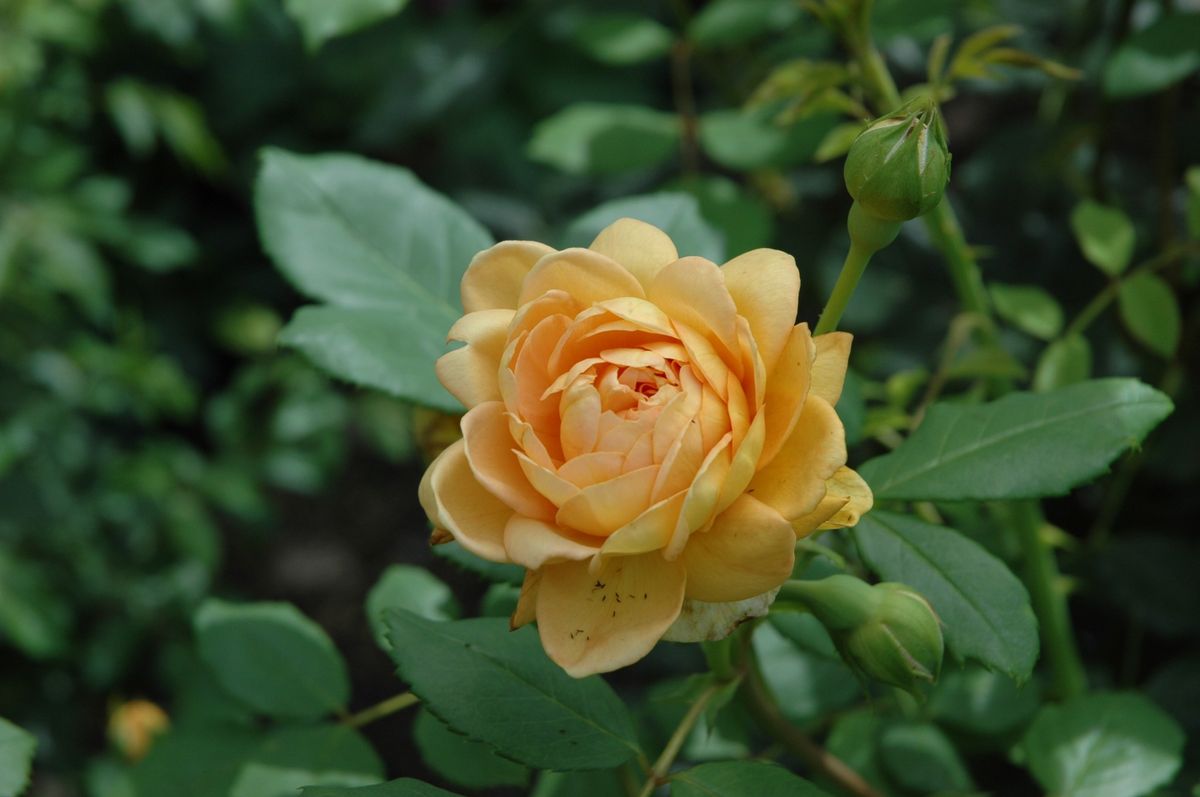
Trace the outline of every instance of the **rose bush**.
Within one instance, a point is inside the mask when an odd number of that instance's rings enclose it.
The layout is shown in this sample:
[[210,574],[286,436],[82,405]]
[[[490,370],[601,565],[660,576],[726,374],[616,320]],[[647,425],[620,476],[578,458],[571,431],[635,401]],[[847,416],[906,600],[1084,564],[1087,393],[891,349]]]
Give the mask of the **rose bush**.
[[527,568],[512,627],[536,620],[543,646],[552,659],[575,677],[619,668],[644,657],[659,639],[690,641],[721,638],[746,616],[763,613],[793,568],[795,540],[818,529],[853,525],[873,500],[866,484],[847,467],[843,426],[833,408],[842,388],[852,336],[839,332],[812,338],[807,324],[795,324],[800,280],[793,257],[770,248],[753,250],[719,266],[700,257],[680,257],[667,234],[643,222],[623,218],[602,231],[590,247],[558,251],[537,242],[502,242],[476,255],[461,281],[464,314],[448,336],[466,344],[440,357],[438,378],[468,409],[461,423],[463,437],[438,456],[421,480],[420,499],[440,539],[452,537],[478,556]]

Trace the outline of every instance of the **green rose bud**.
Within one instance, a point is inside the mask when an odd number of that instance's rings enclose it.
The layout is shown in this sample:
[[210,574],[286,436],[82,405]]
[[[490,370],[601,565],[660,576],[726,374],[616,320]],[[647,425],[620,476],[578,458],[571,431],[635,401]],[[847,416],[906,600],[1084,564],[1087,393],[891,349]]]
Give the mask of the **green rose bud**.
[[818,581],[788,582],[782,596],[799,599],[826,628],[846,663],[859,674],[896,686],[919,696],[918,685],[922,682],[933,683],[939,673],[944,651],[944,645],[939,620],[929,604],[922,596],[903,584],[887,583],[872,585],[847,575],[837,575]]
[[931,210],[940,202],[949,178],[950,160],[944,127],[937,107],[928,97],[912,101],[896,111],[875,121],[857,137],[851,146],[844,166],[844,178],[848,192],[866,211],[882,219],[897,222],[917,217]]

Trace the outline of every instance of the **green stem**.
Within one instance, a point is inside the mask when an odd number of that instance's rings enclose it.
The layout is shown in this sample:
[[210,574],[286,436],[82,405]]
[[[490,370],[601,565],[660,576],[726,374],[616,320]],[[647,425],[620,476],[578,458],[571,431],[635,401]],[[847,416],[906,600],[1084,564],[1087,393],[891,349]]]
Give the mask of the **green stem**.
[[873,253],[865,250],[862,246],[852,243],[835,286],[821,314],[813,335],[821,335],[835,330]]
[[1002,509],[1016,529],[1024,557],[1025,580],[1040,627],[1043,649],[1050,666],[1055,694],[1064,700],[1080,695],[1087,690],[1086,676],[1074,637],[1065,591],[1061,587],[1060,575],[1054,553],[1041,534],[1044,522],[1039,505],[1031,500],[1011,503]]
[[406,692],[392,697],[348,717],[343,720],[342,724],[352,728],[358,728],[407,708],[419,702],[419,698],[411,692]]
[[714,683],[702,692],[689,709],[673,733],[656,762],[640,793],[640,797],[650,797],[658,786],[664,782],[674,761],[692,730],[710,701],[721,687],[722,683]]

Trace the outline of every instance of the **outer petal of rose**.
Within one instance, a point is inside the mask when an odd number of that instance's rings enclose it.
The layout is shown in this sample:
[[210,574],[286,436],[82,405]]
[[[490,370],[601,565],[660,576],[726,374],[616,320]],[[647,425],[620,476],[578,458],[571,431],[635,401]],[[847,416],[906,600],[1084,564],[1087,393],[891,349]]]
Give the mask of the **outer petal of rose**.
[[832,332],[814,338],[816,349],[816,357],[813,363],[812,384],[811,391],[835,406],[840,397],[844,383],[852,341],[852,335],[845,332]]
[[520,592],[517,604],[510,618],[510,629],[515,630],[535,620],[536,616],[536,600],[541,577],[541,573],[537,571],[526,571]]
[[532,486],[522,470],[513,449],[516,444],[511,435],[509,422],[502,401],[491,401],[476,406],[462,418],[461,425],[464,437],[466,457],[477,480],[490,492],[520,514],[545,520],[552,520],[557,508]]
[[811,369],[816,350],[806,323],[794,327],[768,381],[763,411],[765,415],[766,433],[763,451],[758,464],[759,468],[765,467],[776,455],[795,427],[810,389]]
[[585,249],[574,248],[551,254],[541,259],[528,274],[522,286],[517,302],[522,305],[556,289],[564,291],[585,308],[597,302],[628,296],[644,298],[644,290],[636,278],[623,267],[604,255]]
[[715,519],[709,531],[692,535],[679,561],[686,565],[688,574],[687,598],[710,602],[722,602],[743,600],[776,588],[790,577],[794,561],[795,536],[789,523],[774,509],[750,495],[743,495]]
[[827,483],[827,496],[845,497],[846,501],[839,511],[821,524],[821,529],[844,528],[855,526],[862,515],[869,511],[873,505],[873,494],[869,486],[856,471],[842,466]]
[[466,455],[464,441],[460,440],[450,446],[430,465],[419,492],[422,505],[435,527],[445,529],[466,549],[488,560],[505,563],[509,561],[503,545],[504,528],[514,511],[482,486],[471,471]]
[[508,329],[515,311],[503,309],[495,309],[469,313],[455,322],[448,335],[448,339],[464,341],[467,345],[444,354],[435,365],[436,374],[447,390],[469,408],[486,401],[497,400],[501,397],[498,378],[500,364],[507,340]]
[[614,670],[633,663],[646,655],[678,616],[683,599],[686,574],[682,563],[668,563],[657,552],[637,556],[608,558],[596,573],[590,573],[584,562],[549,565],[544,569],[538,592],[537,609],[538,629],[544,649],[568,674],[578,677]]
[[791,519],[791,525],[798,540],[810,535],[828,521],[838,515],[849,502],[848,497],[829,494],[828,491],[815,508],[810,512],[796,518]]
[[728,290],[736,305],[738,313],[747,319],[768,373],[770,374],[791,333],[796,318],[800,285],[800,277],[793,257],[781,251],[763,248],[750,251],[731,260],[721,267]]
[[757,473],[749,485],[749,491],[758,499],[772,507],[789,520],[803,516],[815,509],[825,494],[825,482],[846,462],[844,431],[840,420],[830,404],[822,398],[809,394],[794,430],[771,463]]
[[658,272],[646,289],[647,298],[656,304],[670,317],[702,333],[708,332],[733,356],[739,351],[737,339],[737,309],[727,288],[720,268],[710,261],[697,257],[686,257],[675,261]]
[[643,285],[647,285],[656,273],[668,264],[678,259],[678,253],[670,237],[658,228],[644,222],[630,218],[620,218],[602,231],[588,248],[605,255],[623,266],[635,276]]
[[556,524],[589,534],[606,537],[642,513],[650,505],[650,496],[659,466],[654,465],[629,472],[610,480],[586,487],[562,504],[556,516]]
[[461,291],[464,308],[469,313],[480,310],[493,309],[517,309],[521,284],[536,262],[555,250],[543,244],[529,241],[504,241],[477,254],[468,267],[461,281]]
[[507,523],[504,534],[504,546],[511,561],[532,570],[538,570],[548,563],[589,559],[598,551],[599,545],[589,544],[585,535],[578,535],[535,519],[514,515]]

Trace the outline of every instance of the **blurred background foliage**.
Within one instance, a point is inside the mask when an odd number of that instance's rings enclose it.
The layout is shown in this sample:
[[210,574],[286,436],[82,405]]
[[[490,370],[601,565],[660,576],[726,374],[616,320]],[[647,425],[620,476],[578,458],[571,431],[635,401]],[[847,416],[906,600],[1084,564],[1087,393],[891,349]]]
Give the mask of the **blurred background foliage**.
[[[122,747],[105,740],[108,713],[129,698],[155,699],[182,726],[215,707],[191,644],[191,613],[206,595],[293,600],[332,633],[364,702],[396,691],[361,613],[361,600],[389,562],[418,562],[443,577],[463,604],[501,615],[512,604],[509,592],[428,552],[415,492],[422,456],[447,436],[444,420],[381,393],[334,384],[274,338],[301,300],[266,261],[253,223],[252,184],[263,146],[306,152],[347,151],[406,166],[502,238],[581,244],[630,202],[644,202],[685,245],[716,260],[762,245],[793,252],[802,272],[801,319],[815,319],[847,247],[840,157],[862,121],[838,41],[799,4],[785,0],[714,0],[708,3],[469,2],[449,0],[3,0],[0,7],[0,712],[39,738],[35,795],[127,796]],[[1134,375],[1173,394],[1178,408],[1147,448],[1122,463],[1113,477],[1048,505],[1073,583],[1077,633],[1097,684],[1146,690],[1190,732],[1200,731],[1200,603],[1193,581],[1200,554],[1189,527],[1200,514],[1200,419],[1194,402],[1200,259],[1179,247],[1200,229],[1199,7],[1183,0],[877,0],[874,33],[903,88],[930,79],[929,54],[993,25],[1021,26],[976,45],[978,58],[947,62],[956,79],[942,89],[955,166],[949,195],[984,266],[1004,348],[976,346],[924,228],[912,223],[869,270],[842,325],[856,333],[854,374],[840,408],[858,461],[894,439],[947,383],[962,388],[999,375],[1041,388],[1090,375]],[[1006,755],[1038,704],[1005,679],[970,669],[949,671],[930,704],[895,722],[858,708],[859,686],[802,623],[773,620],[757,638],[793,720],[830,730],[829,748],[903,795],[986,786],[996,794],[1029,794],[1034,786]],[[444,776],[464,741],[424,714],[411,730],[425,762],[412,758],[408,720],[383,722],[369,730],[393,775]],[[958,506],[938,508],[999,557],[1016,560],[1011,533]],[[743,725],[728,719],[729,731],[697,738],[693,761],[753,748]],[[660,682],[643,703],[665,735],[678,711]],[[496,758],[491,783],[527,784],[529,772]],[[666,646],[644,672],[677,673],[682,655]],[[576,794],[567,776],[550,776],[538,794]],[[1179,785],[1200,775],[1194,743]],[[916,750],[934,764],[914,770],[900,764]],[[647,685],[619,673],[617,686],[636,694]]]

